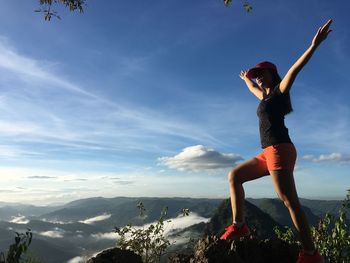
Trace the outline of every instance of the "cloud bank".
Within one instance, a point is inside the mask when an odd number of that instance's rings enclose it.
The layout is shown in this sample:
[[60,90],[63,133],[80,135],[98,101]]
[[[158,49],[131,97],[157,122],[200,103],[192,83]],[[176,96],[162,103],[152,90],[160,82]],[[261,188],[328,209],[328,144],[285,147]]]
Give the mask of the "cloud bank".
[[53,179],[58,177],[50,176],[29,176],[26,178],[31,179]]
[[38,233],[40,234],[40,235],[52,238],[63,238],[64,236],[64,232],[66,232],[62,229],[58,228],[54,228],[54,230],[51,230]]
[[12,220],[10,221],[11,223],[20,224],[27,224],[31,221],[25,218],[27,217],[20,215],[17,217],[12,217]]
[[111,216],[111,214],[104,214],[94,217],[79,221],[80,223],[89,224],[91,225],[97,222],[106,220],[110,218]]
[[202,171],[219,169],[231,167],[237,162],[244,159],[240,155],[236,154],[228,153],[221,153],[210,148],[208,148],[202,145],[198,145],[185,148],[178,154],[172,157],[162,157],[158,158],[159,163],[168,167],[174,169],[181,171],[193,171],[197,172]]
[[175,230],[181,230],[195,224],[202,223],[202,222],[206,223],[211,219],[202,217],[195,213],[192,213],[188,216],[183,216],[181,215],[175,218],[173,218],[168,222],[165,223],[165,235],[168,235]]
[[350,162],[350,156],[348,155],[344,155],[340,153],[332,153],[330,154],[322,154],[317,157],[318,156],[311,155],[307,155],[303,156],[303,159],[308,161],[317,162],[331,161],[340,162]]
[[67,261],[67,263],[84,263],[90,258],[82,256],[81,256],[77,256]]
[[[168,236],[175,233],[176,232],[193,225],[196,224],[203,222],[207,222],[211,219],[202,217],[195,213],[192,213],[188,216],[183,216],[181,215],[175,218],[172,218],[164,222],[164,236]],[[119,236],[114,232],[110,232],[106,233],[101,233],[91,234],[91,237],[97,240],[108,239],[113,240],[117,240]],[[148,228],[151,224],[155,224],[155,222],[151,222],[153,223],[149,223],[142,226],[134,227],[136,229]],[[127,238],[130,238],[130,236],[126,235]]]
[[100,240],[106,239],[113,240],[117,240],[118,236],[115,232],[111,232],[107,233],[101,233],[91,234],[91,237],[97,240],[97,241]]

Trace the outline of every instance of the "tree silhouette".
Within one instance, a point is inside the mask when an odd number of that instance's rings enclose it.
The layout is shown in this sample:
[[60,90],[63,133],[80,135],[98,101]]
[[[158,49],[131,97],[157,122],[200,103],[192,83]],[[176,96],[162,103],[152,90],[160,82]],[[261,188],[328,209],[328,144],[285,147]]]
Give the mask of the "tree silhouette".
[[[55,10],[55,6],[60,5],[62,5],[69,9],[71,12],[78,11],[79,13],[83,13],[84,9],[86,6],[86,0],[39,0],[39,2],[40,8],[34,11],[37,12],[42,13],[44,14],[44,18],[46,21],[50,21],[52,17],[53,17],[60,19],[62,18],[59,15]],[[243,5],[244,9],[248,12],[252,12],[252,6],[245,0],[240,0],[243,1]],[[225,6],[227,7],[231,5],[232,1],[233,0],[223,0]]]

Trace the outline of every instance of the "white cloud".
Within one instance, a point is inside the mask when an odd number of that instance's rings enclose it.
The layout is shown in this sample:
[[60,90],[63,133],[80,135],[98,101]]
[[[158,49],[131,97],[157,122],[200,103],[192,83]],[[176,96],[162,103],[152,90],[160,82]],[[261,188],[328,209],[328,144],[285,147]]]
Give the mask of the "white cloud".
[[47,222],[55,224],[63,224],[61,225],[66,224],[71,224],[74,222],[72,221],[65,221],[67,222],[56,220],[51,220],[44,218],[40,219],[45,222]]
[[[5,38],[0,36],[0,76],[12,74],[7,89],[11,91],[0,97],[0,107],[5,113],[0,123],[0,135],[8,136],[8,139],[24,142],[45,143],[45,150],[54,147],[54,151],[71,149],[78,151],[82,149],[89,151],[134,151],[147,149],[154,152],[161,150],[162,141],[172,140],[168,136],[175,136],[203,142],[220,143],[217,139],[197,124],[184,120],[183,116],[178,117],[174,115],[169,120],[169,114],[152,109],[128,103],[123,103],[118,100],[96,95],[82,83],[73,83],[58,70],[54,70],[53,65],[58,68],[55,62],[46,62],[21,53]],[[48,103],[54,93],[55,107]],[[10,155],[19,153],[11,151]]]
[[[39,155],[39,153],[31,151],[28,151],[24,150],[17,146],[5,145],[0,145],[0,158],[4,158],[9,159],[16,158],[22,156],[30,156]],[[4,123],[0,122],[0,129],[2,134],[4,132],[2,124]]]
[[211,219],[202,217],[195,213],[189,213],[191,214],[187,216],[183,216],[181,215],[175,218],[170,219],[170,221],[165,223],[165,235],[167,235],[171,233],[172,231],[176,230],[180,230],[196,224],[204,222],[206,223]]
[[65,232],[64,230],[59,228],[55,228],[54,230],[45,231],[43,232],[39,232],[40,235],[52,238],[63,238],[64,236],[64,232]]
[[[349,139],[350,119],[350,109],[347,102],[345,93],[341,91],[330,94],[327,90],[317,89],[311,84],[302,84],[301,89],[295,89],[293,99],[293,104],[295,107],[296,111],[288,117],[289,126],[293,132],[294,141],[304,147],[309,147],[316,150],[317,148],[317,155],[323,152],[347,152],[350,147]],[[322,106],[326,104],[333,106],[326,108]],[[327,122],[323,121],[326,119],[330,121]]]
[[111,214],[108,214],[104,213],[104,214],[94,217],[79,221],[80,223],[89,224],[93,224],[97,222],[106,220],[110,218],[111,216]]
[[[189,238],[182,236],[178,236],[177,233],[182,230],[195,224],[202,223],[202,222],[206,223],[209,222],[210,218],[206,218],[202,217],[195,213],[190,213],[190,215],[186,216],[179,215],[178,217],[169,219],[164,222],[164,236],[168,238],[172,244],[174,241],[176,244],[180,244],[185,243],[189,241]],[[148,228],[147,227],[151,224],[147,224],[142,227]]]
[[117,240],[118,236],[115,232],[111,232],[107,233],[101,233],[91,234],[91,237],[97,240],[108,239],[113,240]]
[[[183,216],[181,215],[175,218],[173,218],[165,220],[164,225],[164,236],[168,236],[174,233],[190,226],[196,224],[203,222],[207,222],[211,219],[209,218],[205,218],[200,216],[195,213],[190,213],[190,215],[188,216]],[[103,233],[91,234],[91,237],[97,240],[106,239],[117,240],[119,236],[114,232],[110,232],[108,233]],[[153,223],[149,223],[142,226],[135,226],[134,229],[138,229],[147,228],[152,224],[155,224],[155,222],[151,222]],[[130,235],[126,235],[126,238],[130,238]]]
[[9,45],[7,40],[0,36],[0,67],[14,73],[19,77],[25,78],[29,77],[42,80],[47,82],[51,84],[50,86],[56,86],[67,90],[73,92],[79,93],[87,96],[96,98],[96,96],[65,80],[58,77],[56,74],[52,73],[46,69],[49,65],[49,63],[43,61],[39,61],[23,55],[19,54],[13,47]]
[[[29,203],[39,205],[49,205],[47,204],[60,205],[75,200],[94,196],[115,197],[116,195],[132,197],[140,195],[140,193],[148,197],[166,197],[173,196],[200,197],[219,198],[226,196],[226,192],[221,189],[225,189],[227,181],[225,171],[219,176],[202,176],[204,174],[194,173],[179,179],[179,176],[170,176],[166,173],[159,174],[152,171],[147,171],[143,170],[126,172],[105,172],[92,169],[90,172],[74,171],[74,172],[56,169],[44,169],[41,167],[23,167],[0,167],[0,184],[6,185],[5,192],[0,191],[0,199],[4,202],[12,202]],[[114,180],[103,179],[102,185],[101,183],[102,177],[109,177],[126,178],[123,180],[131,180],[136,183],[127,186],[113,183]],[[48,180],[36,180],[34,185],[33,180],[26,177],[31,176],[45,176],[58,177]],[[66,162],[57,162],[58,167],[65,167]],[[76,178],[87,178],[89,181],[77,181]],[[87,162],[81,162],[82,167],[90,165]],[[206,192],[203,196],[202,189],[206,189]],[[218,190],[222,195],[215,194]],[[221,170],[215,170],[218,174]],[[66,179],[72,179],[68,183]],[[83,220],[87,218],[82,218],[78,220]],[[210,188],[206,188],[210,184]]]
[[[2,166],[0,169],[0,184],[7,186],[0,189],[0,200],[7,202],[35,203],[37,205],[42,205],[63,203],[78,199],[86,198],[94,196],[114,197],[116,192],[122,195],[128,196],[132,196],[144,189],[140,187],[141,182],[150,180],[147,174],[133,171],[126,173],[91,171],[86,172],[80,171],[69,171],[57,169],[46,169],[42,167],[10,166]],[[121,181],[134,181],[131,188],[129,183],[127,188],[124,184],[112,183],[116,180],[106,181],[101,185],[101,177],[107,178],[112,177],[125,178]],[[67,162],[53,162],[60,168],[67,164]],[[89,165],[89,161],[82,161],[81,165],[85,167]],[[151,175],[153,180],[157,180],[157,177]],[[46,159],[45,163],[51,162]],[[35,179],[35,184],[32,183]]]
[[311,161],[316,158],[315,157],[314,155],[304,155],[302,158],[302,159]]
[[11,223],[20,224],[27,224],[31,221],[25,218],[27,217],[20,215],[17,217],[12,217],[11,221],[10,221]]
[[75,257],[67,261],[67,263],[85,263],[88,259],[88,257],[80,256],[76,256],[78,257]]
[[0,189],[0,193],[17,193],[18,191],[19,190],[7,189]]
[[316,162],[330,161],[341,162],[350,162],[350,156],[348,155],[344,155],[340,153],[333,153],[329,154],[322,154],[318,156],[311,155],[307,155],[303,156],[303,159],[306,160]]
[[29,176],[26,178],[31,179],[53,179],[58,177],[50,176]]
[[178,154],[173,157],[161,157],[158,159],[160,163],[172,169],[176,169],[180,171],[195,171],[212,170],[231,167],[238,161],[243,159],[240,155],[236,154],[228,153],[221,153],[212,149],[206,147],[202,145],[198,145],[185,148]]

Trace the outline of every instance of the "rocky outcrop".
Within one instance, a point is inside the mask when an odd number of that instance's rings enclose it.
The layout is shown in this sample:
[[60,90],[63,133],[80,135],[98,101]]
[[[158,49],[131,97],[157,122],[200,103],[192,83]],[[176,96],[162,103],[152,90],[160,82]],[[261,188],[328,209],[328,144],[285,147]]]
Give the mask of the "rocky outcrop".
[[[282,227],[278,223],[271,218],[271,216],[261,210],[256,206],[247,201],[245,203],[245,220],[251,230],[255,232],[254,234],[261,239],[273,238],[275,236],[273,228],[276,226]],[[215,213],[212,217],[210,221],[206,225],[204,233],[208,235],[216,235],[220,236],[221,234],[228,225],[232,224],[232,213],[230,199],[225,199],[220,205]]]
[[141,257],[133,252],[129,250],[122,250],[118,248],[113,248],[111,249],[105,250],[97,255],[97,256],[90,259],[85,263],[142,263]]
[[[232,223],[232,215],[230,201],[228,198],[222,202],[209,222],[195,225],[183,230],[190,232],[195,239],[200,238],[194,247],[192,244],[185,247],[179,246],[177,252],[171,252],[162,258],[161,262],[180,263],[295,263],[297,259],[299,248],[295,245],[291,245],[281,240],[276,238],[273,230],[274,226],[280,225],[267,214],[254,205],[248,202],[245,203],[246,213],[246,221],[250,228],[252,234],[248,237],[233,241],[224,241],[218,239],[226,227]],[[115,248],[113,253],[106,251],[98,255],[99,261],[89,261],[86,263],[107,263],[118,262],[129,263],[127,262],[137,263],[141,262],[141,258],[129,251],[126,251],[139,259],[125,258],[124,251]],[[166,260],[170,253],[172,254],[171,258]]]
[[196,245],[192,254],[186,255],[181,255],[181,254],[173,256],[170,260],[171,263],[268,263],[295,263],[297,259],[298,251],[299,250],[297,246],[292,246],[278,239],[270,239],[262,240],[252,237],[241,238],[240,240],[232,241],[224,241],[220,240],[215,236],[207,236],[204,238],[200,239]]

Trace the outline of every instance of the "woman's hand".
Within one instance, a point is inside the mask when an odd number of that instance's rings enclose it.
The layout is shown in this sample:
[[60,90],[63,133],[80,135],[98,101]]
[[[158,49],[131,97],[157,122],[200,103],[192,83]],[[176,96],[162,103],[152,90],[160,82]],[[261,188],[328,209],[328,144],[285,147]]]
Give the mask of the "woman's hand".
[[247,79],[247,75],[248,71],[247,70],[243,70],[239,73],[241,74],[239,75],[242,80],[246,80]]
[[332,22],[331,18],[323,26],[319,28],[315,36],[312,41],[312,44],[293,65],[288,71],[280,83],[279,90],[280,88],[281,93],[284,93],[289,91],[292,86],[292,85],[298,74],[305,65],[309,60],[319,45],[326,39],[328,35],[332,30],[329,29]]
[[264,95],[262,90],[252,79],[248,78],[247,73],[249,72],[246,70],[241,70],[240,74],[239,75],[241,79],[245,81],[245,83],[250,91],[257,97],[260,99],[258,100],[262,100]]
[[322,43],[327,37],[330,32],[332,32],[333,31],[329,29],[332,22],[333,22],[330,18],[323,26],[319,28],[314,38],[313,37],[312,45],[316,47]]

